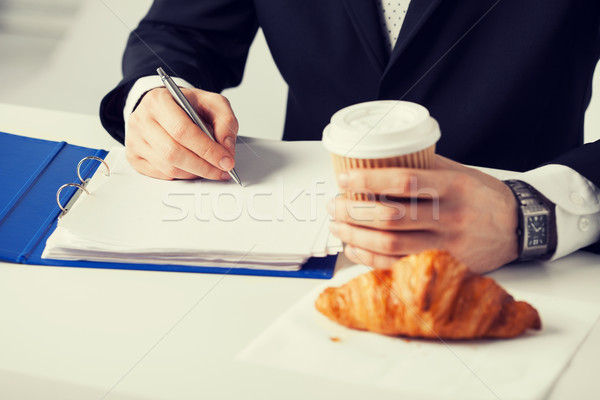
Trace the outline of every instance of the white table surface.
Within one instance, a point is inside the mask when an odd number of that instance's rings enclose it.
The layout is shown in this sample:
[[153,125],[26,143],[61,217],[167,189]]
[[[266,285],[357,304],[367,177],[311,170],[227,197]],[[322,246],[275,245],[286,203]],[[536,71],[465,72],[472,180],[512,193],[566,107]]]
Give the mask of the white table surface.
[[[115,399],[130,400],[153,399],[218,399],[222,398],[291,399],[388,399],[399,398],[395,393],[279,370],[245,364],[235,360],[234,356],[292,305],[323,280],[318,280],[221,275],[33,266],[0,263],[0,399]],[[552,263],[532,263],[500,269],[490,275],[508,290],[517,289],[600,304],[600,256],[581,252]],[[107,149],[117,144],[102,128],[97,117],[0,104],[0,131],[51,140],[64,140],[73,144]],[[600,392],[598,373],[600,350],[600,326],[598,321],[549,395],[549,399],[596,399]]]

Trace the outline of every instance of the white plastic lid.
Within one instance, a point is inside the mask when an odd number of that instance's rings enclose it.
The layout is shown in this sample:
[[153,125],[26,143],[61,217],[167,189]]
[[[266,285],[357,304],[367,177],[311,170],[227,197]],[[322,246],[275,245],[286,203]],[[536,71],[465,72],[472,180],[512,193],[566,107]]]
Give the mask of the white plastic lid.
[[393,157],[413,153],[429,147],[437,142],[441,135],[437,121],[431,117],[427,109],[419,104],[405,101],[385,100],[360,103],[347,107],[337,112],[332,116],[330,124],[325,128],[323,135],[324,146],[331,152],[344,157],[368,159]]

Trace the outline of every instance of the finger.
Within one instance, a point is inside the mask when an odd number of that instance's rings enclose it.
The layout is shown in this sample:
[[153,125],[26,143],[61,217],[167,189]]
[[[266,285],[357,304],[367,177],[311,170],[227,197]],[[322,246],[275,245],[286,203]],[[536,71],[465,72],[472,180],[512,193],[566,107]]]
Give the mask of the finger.
[[148,124],[146,131],[146,139],[151,149],[146,149],[146,151],[140,151],[141,156],[156,166],[166,175],[179,179],[193,179],[199,177],[215,180],[229,179],[228,174],[217,168],[195,154],[185,147],[179,144],[168,134],[163,129],[155,120]]
[[137,172],[150,177],[166,180],[170,180],[177,177],[181,179],[185,177],[180,175],[179,170],[175,174],[176,176],[170,176],[162,172],[154,165],[147,161],[146,157],[153,156],[154,152],[143,136],[138,133],[151,131],[147,126],[148,119],[138,117],[137,113],[133,113],[128,122],[129,128],[125,139],[126,157],[129,163]]
[[344,253],[348,259],[355,263],[364,265],[379,269],[387,269],[389,268],[402,257],[400,256],[391,256],[378,254],[373,252],[352,246],[347,245],[344,250]]
[[445,170],[396,168],[383,168],[381,169],[366,169],[362,170],[354,169],[338,176],[338,182],[340,186],[350,193],[364,193],[381,195],[389,197],[397,197],[404,198],[413,197],[432,198],[444,196],[455,182],[459,174],[457,172]]
[[224,145],[231,154],[235,154],[235,147],[236,139],[239,127],[237,119],[235,116],[228,99],[220,94],[197,90],[193,91],[190,90],[185,92],[191,103],[205,121],[212,127],[214,136],[218,143]]
[[440,222],[440,200],[413,200],[402,202],[392,202],[354,201],[341,197],[337,197],[328,203],[328,211],[335,221],[376,229],[400,231],[413,230],[434,230],[439,228]]
[[365,228],[347,224],[334,222],[330,224],[330,231],[337,237],[345,243],[358,248],[367,249],[372,252],[384,255],[393,255],[398,256],[418,252],[438,246],[439,241],[438,237],[435,233],[427,231],[394,232]]
[[132,114],[128,121],[129,129],[125,139],[125,143],[130,164],[135,165],[136,156],[151,163],[156,170],[161,170],[161,179],[194,179],[200,177],[211,179],[223,179],[223,174],[228,175],[176,143],[153,118],[151,114],[140,116],[144,109],[140,108]]
[[149,162],[141,157],[137,156],[130,156],[128,153],[127,158],[130,164],[137,172],[141,174],[149,177],[154,178],[165,180],[172,180],[173,178],[166,175],[162,173],[159,169],[155,167]]
[[222,145],[214,141],[203,132],[175,102],[167,91],[166,95],[161,93],[160,96],[170,96],[163,99],[159,102],[153,102],[154,107],[153,111],[157,121],[168,134],[178,143],[209,163],[223,171],[230,171],[234,166],[234,156]]
[[[197,179],[198,176],[173,166],[169,166],[152,148],[146,141],[138,141],[137,145],[126,148],[127,159],[135,170],[145,175],[165,180],[180,179]],[[135,153],[132,149],[135,148]]]

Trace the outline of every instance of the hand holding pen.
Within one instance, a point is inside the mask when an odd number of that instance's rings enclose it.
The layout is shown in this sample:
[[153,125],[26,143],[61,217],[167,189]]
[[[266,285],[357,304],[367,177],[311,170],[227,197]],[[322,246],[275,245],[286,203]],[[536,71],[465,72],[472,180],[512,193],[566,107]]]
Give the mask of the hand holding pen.
[[238,123],[226,98],[218,94],[196,89],[180,89],[198,115],[214,133],[214,141],[198,126],[177,102],[166,88],[156,88],[146,93],[127,122],[128,126],[125,142],[128,160],[134,169],[145,175],[161,179],[194,179],[200,177],[215,180],[226,180],[231,178],[229,172],[233,169],[235,161],[235,144],[238,128]]

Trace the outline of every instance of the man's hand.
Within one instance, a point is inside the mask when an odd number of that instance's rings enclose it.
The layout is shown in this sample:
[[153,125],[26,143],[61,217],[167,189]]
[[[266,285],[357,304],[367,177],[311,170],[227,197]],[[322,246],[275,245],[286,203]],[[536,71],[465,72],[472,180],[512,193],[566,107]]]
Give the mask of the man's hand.
[[517,258],[518,249],[516,230],[518,221],[516,201],[512,192],[505,184],[493,177],[440,156],[436,156],[434,168],[428,170],[397,168],[370,170],[353,170],[341,177],[340,184],[349,193],[367,193],[378,201],[361,202],[339,197],[331,201],[329,211],[334,219],[330,226],[331,232],[347,244],[345,254],[354,262],[380,268],[387,268],[401,256],[435,248],[446,249],[463,262],[473,271],[480,273],[491,271]]
[[200,177],[216,180],[225,180],[230,178],[227,172],[234,167],[235,142],[238,130],[238,123],[227,99],[221,95],[200,90],[181,89],[184,94],[203,120],[213,128],[215,138],[218,143],[214,142],[195,125],[183,109],[179,107],[166,88],[156,88],[145,94],[140,103],[128,120],[128,126],[125,142],[127,158],[134,169],[145,175],[162,179],[192,179]]

